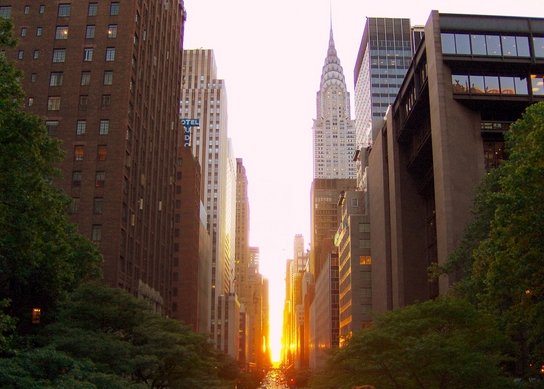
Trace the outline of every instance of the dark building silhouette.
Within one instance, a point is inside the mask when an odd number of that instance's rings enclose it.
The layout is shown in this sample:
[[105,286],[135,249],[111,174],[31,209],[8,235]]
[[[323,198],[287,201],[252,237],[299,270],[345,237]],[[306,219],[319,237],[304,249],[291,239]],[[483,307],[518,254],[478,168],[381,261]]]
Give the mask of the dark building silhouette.
[[209,297],[209,274],[211,263],[211,251],[210,238],[206,228],[206,217],[202,215],[203,206],[201,202],[200,192],[201,184],[201,170],[200,165],[193,155],[190,147],[180,146],[178,150],[178,158],[176,178],[175,212],[174,227],[174,255],[172,281],[172,317],[184,322],[194,330],[199,332],[208,333],[209,327],[208,301]]
[[104,278],[110,286],[122,288],[149,301],[156,311],[169,315],[173,241],[174,193],[176,149],[179,127],[179,110],[183,30],[185,15],[182,3],[158,2],[150,0],[135,1],[47,2],[17,2],[0,0],[0,15],[12,18],[18,47],[5,53],[22,70],[27,109],[43,118],[51,135],[61,140],[66,157],[60,165],[62,177],[57,184],[72,198],[71,215],[81,232],[97,244],[103,257]]

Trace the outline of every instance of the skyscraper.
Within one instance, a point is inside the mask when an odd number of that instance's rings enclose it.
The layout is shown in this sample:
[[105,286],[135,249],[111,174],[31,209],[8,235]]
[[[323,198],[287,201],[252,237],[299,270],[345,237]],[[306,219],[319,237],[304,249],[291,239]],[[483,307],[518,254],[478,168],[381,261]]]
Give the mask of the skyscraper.
[[350,96],[347,90],[342,67],[335,48],[332,26],[331,25],[328,50],[322,70],[320,85],[316,98],[317,115],[313,125],[313,178],[341,179],[356,178],[355,164],[353,158],[355,151],[355,124],[351,118],[350,105]]
[[199,119],[199,126],[192,128],[191,140],[193,153],[202,167],[201,196],[207,219],[207,227],[212,243],[212,253],[210,275],[210,334],[216,342],[221,335],[216,322],[218,297],[223,294],[227,295],[230,291],[234,266],[234,227],[235,221],[227,222],[226,217],[235,218],[235,192],[236,186],[232,176],[232,170],[236,171],[235,163],[229,163],[230,153],[230,142],[227,135],[227,98],[224,80],[217,79],[217,70],[213,51],[208,49],[197,49],[193,50],[184,50],[183,63],[183,75],[180,114],[182,118]]
[[64,161],[59,165],[63,175],[58,184],[71,198],[71,220],[78,224],[79,231],[97,244],[104,258],[103,275],[109,285],[122,288],[149,301],[156,311],[169,315],[173,238],[174,184],[181,76],[182,39],[185,14],[182,1],[173,6],[169,3],[149,0],[136,1],[49,2],[16,2],[0,0],[1,14],[12,18],[19,46],[6,52],[23,72],[23,87],[26,93],[26,109],[44,118],[51,135],[60,139],[65,152]]
[[319,90],[316,97],[317,117],[314,121],[313,129],[314,169],[314,177],[311,190],[311,229],[312,233],[311,244],[310,270],[316,278],[328,254],[323,248],[329,242],[327,247],[333,248],[332,241],[338,225],[337,209],[336,205],[340,191],[354,189],[356,176],[355,163],[353,159],[355,152],[355,127],[354,122],[350,117],[350,98],[346,85],[342,67],[335,48],[331,25],[327,55],[323,66]]
[[424,28],[425,35],[415,54],[401,87],[369,156],[369,176],[371,235],[372,265],[372,291],[374,312],[396,309],[418,301],[424,301],[446,293],[459,274],[452,273],[430,283],[428,276],[429,266],[444,265],[463,237],[467,223],[471,221],[474,194],[484,175],[506,157],[504,150],[504,135],[530,104],[544,99],[544,18],[448,14],[432,11]]
[[[355,102],[357,150],[362,151],[362,149],[370,146],[382,122],[387,108],[395,99],[411,61],[411,28],[409,19],[391,18],[373,18],[367,18],[354,70],[355,90]],[[357,164],[357,187],[362,188],[363,175],[365,166],[358,159]]]

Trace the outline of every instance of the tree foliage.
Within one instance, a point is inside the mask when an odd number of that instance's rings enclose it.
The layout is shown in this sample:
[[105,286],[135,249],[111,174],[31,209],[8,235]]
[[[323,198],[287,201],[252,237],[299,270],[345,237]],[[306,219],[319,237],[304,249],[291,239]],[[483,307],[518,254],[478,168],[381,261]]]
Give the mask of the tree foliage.
[[70,299],[60,305],[56,322],[47,326],[37,339],[37,348],[27,350],[14,357],[0,360],[0,387],[19,388],[13,382],[25,382],[25,387],[32,387],[30,383],[36,382],[44,387],[61,387],[67,382],[72,383],[64,387],[85,388],[164,388],[179,389],[200,387],[205,388],[223,388],[229,381],[237,378],[237,374],[231,377],[221,377],[220,373],[229,362],[215,350],[204,335],[197,334],[177,321],[162,317],[152,312],[144,301],[137,299],[122,290],[107,287],[99,283],[85,283],[71,295]]
[[[0,298],[8,298],[12,301],[9,312],[18,319],[19,326],[29,325],[32,307],[40,307],[46,316],[67,291],[73,290],[81,280],[89,276],[98,274],[100,259],[97,248],[78,233],[75,226],[68,221],[66,213],[68,198],[52,183],[59,175],[55,166],[63,157],[58,142],[49,136],[41,119],[23,110],[23,94],[20,84],[21,74],[4,56],[0,56],[0,172],[0,238]],[[14,41],[10,34],[11,22],[0,18],[0,47],[13,46]]]
[[493,173],[494,185],[486,190],[481,191],[476,205],[490,204],[487,218],[488,230],[469,254],[468,276],[460,283],[458,290],[466,296],[471,294],[481,309],[492,312],[500,319],[503,329],[518,345],[515,357],[517,362],[516,373],[523,376],[538,376],[540,368],[544,363],[544,299],[544,191],[544,103],[537,103],[528,108],[521,119],[514,123],[506,136],[509,158]]
[[462,300],[450,298],[444,298],[412,305],[377,317],[372,327],[353,335],[347,346],[334,353],[328,361],[327,367],[323,372],[312,379],[312,388],[350,388],[357,385],[370,384],[382,389],[393,388],[411,389],[432,388],[450,389],[457,388],[508,388],[507,379],[502,374],[499,366],[503,359],[502,351],[508,344],[495,327],[490,317],[480,313],[470,304]]

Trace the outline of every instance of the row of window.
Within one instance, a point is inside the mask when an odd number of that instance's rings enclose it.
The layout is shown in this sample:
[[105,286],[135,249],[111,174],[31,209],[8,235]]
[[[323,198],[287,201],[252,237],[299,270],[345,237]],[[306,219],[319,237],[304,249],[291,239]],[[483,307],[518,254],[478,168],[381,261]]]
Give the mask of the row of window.
[[[106,173],[105,171],[96,171],[95,174],[95,188],[105,188]],[[72,174],[72,187],[80,187],[82,183],[83,173],[80,171],[73,171]]]
[[[103,214],[104,208],[104,199],[101,197],[95,197],[93,200],[93,214]],[[79,197],[73,197],[70,206],[70,213],[74,213],[78,211],[79,211],[80,199]]]
[[[110,121],[107,119],[101,119],[99,125],[99,135],[108,135],[110,128]],[[87,130],[87,120],[77,120],[75,130],[77,135],[82,135],[86,134]],[[45,123],[46,126],[50,135],[55,135],[58,127],[60,123],[58,120],[47,120]]]
[[[53,49],[53,57],[52,59],[53,63],[64,63],[66,56],[66,49],[61,48],[59,49]],[[89,62],[93,61],[94,53],[94,48],[87,47],[83,49],[83,62]],[[115,47],[107,47],[105,53],[105,62],[113,62],[115,59],[115,55],[116,51]],[[33,59],[40,59],[40,49],[33,50]],[[24,50],[19,50],[17,56],[19,60],[24,60]]]
[[[58,5],[57,12],[57,17],[69,17],[71,13],[71,3],[62,3]],[[109,4],[109,16],[115,16],[119,15],[120,11],[120,2],[115,1]],[[98,2],[92,2],[88,4],[87,15],[90,16],[97,16],[98,12]],[[11,17],[12,6],[0,6],[0,17],[7,18]],[[40,4],[38,8],[39,14],[44,14],[45,12],[46,5]],[[30,14],[30,5],[24,5],[24,14],[26,15]]]
[[[55,33],[55,40],[68,39],[69,27],[67,26],[56,26]],[[112,39],[117,37],[118,28],[117,24],[109,24],[107,28],[106,34],[107,38]],[[85,39],[94,39],[96,35],[96,25],[86,25]],[[21,37],[26,37],[28,34],[28,27],[21,27],[20,34]],[[43,36],[44,32],[44,27],[36,27],[36,36]]]
[[[497,35],[469,34],[463,33],[441,33],[442,53],[449,54],[487,56],[520,57],[530,57],[531,53],[529,37],[525,36]],[[532,37],[532,43],[533,53],[536,58],[544,58],[544,37]]]
[[[453,93],[458,94],[468,94],[519,95],[529,95],[528,85],[528,81],[526,77],[519,77],[507,75],[482,75],[452,74],[452,83]],[[531,84],[531,89],[532,95],[539,96],[544,96],[544,75],[540,74],[534,74],[530,76]]]
[[[85,156],[85,146],[83,145],[75,145],[74,148],[74,160],[77,161],[83,161]],[[107,157],[107,145],[98,145],[97,147],[96,160],[99,161],[105,161]]]

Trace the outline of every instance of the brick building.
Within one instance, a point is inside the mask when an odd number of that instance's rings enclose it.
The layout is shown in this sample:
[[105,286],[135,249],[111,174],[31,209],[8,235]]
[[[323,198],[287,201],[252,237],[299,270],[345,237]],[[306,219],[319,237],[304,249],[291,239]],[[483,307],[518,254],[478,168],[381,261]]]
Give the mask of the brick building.
[[81,233],[97,243],[103,256],[104,277],[109,285],[122,288],[149,301],[156,311],[169,314],[173,241],[174,195],[176,144],[178,132],[183,30],[185,15],[182,1],[80,1],[16,2],[0,0],[0,15],[12,18],[18,43],[16,48],[5,53],[23,72],[23,87],[26,94],[26,109],[44,118],[50,134],[61,140],[66,157],[60,165],[62,177],[57,184],[71,197],[71,216]]

